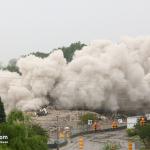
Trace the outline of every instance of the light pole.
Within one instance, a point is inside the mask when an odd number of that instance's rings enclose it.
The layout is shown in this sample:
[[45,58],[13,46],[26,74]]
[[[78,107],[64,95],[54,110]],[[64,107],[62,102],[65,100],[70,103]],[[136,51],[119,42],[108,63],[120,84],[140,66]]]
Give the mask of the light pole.
[[59,132],[58,119],[58,115],[56,116],[57,120],[57,150],[59,150]]

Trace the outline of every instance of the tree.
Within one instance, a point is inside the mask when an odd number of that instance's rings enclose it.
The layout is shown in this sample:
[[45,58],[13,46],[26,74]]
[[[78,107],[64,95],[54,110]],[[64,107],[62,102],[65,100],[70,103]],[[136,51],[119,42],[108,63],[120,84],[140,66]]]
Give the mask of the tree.
[[22,111],[20,111],[15,109],[10,112],[12,113],[9,113],[7,120],[9,123],[18,122],[24,122],[25,120],[25,116]]
[[[72,59],[76,50],[81,50],[85,45],[86,47],[86,45],[82,43],[80,41],[75,43],[70,44],[70,46],[66,47],[62,47],[55,49],[48,53],[38,52],[34,52],[27,55],[23,55],[20,57],[26,57],[30,55],[33,55],[37,57],[44,58],[48,57],[52,52],[58,49],[61,49],[63,53],[64,57],[67,61],[68,62],[72,61]],[[22,73],[19,72],[19,68],[17,66],[17,59],[14,58],[9,61],[7,66],[4,66],[0,65],[0,69],[5,70],[7,70],[11,72],[16,72],[20,74]]]
[[134,129],[128,129],[126,130],[129,137],[131,137],[137,135],[136,130]]
[[28,55],[22,56],[25,57],[31,55],[33,55],[37,57],[43,58],[47,57],[54,51],[58,49],[62,50],[64,57],[65,59],[66,57],[67,62],[70,62],[71,61],[76,50],[81,50],[82,48],[82,47],[86,46],[86,45],[82,43],[80,41],[75,43],[70,44],[70,46],[66,47],[60,47],[51,51],[50,53],[46,53],[40,52],[31,53]]
[[88,122],[88,120],[92,120],[93,121],[97,120],[97,116],[95,114],[91,113],[87,113],[83,115],[80,117],[80,120],[85,124],[89,123]]
[[[30,54],[26,56],[33,55],[37,57],[44,58],[48,57],[50,53],[37,52],[32,52],[34,53],[30,53]],[[26,57],[25,55],[24,57]]]
[[34,124],[32,124],[22,112],[17,110],[13,110],[8,116],[8,121],[5,123],[0,125],[0,134],[3,135],[7,135],[8,137],[8,144],[5,144],[5,147],[0,147],[1,150],[48,150],[47,142],[48,138],[47,132],[39,126]]
[[6,116],[3,103],[1,100],[1,96],[0,98],[0,123],[2,123],[6,121]]
[[0,63],[0,69],[4,68],[3,67],[3,65],[1,61]]
[[139,136],[143,142],[146,148],[150,148],[150,123],[147,122],[144,126],[141,126],[139,122],[135,127],[135,129],[138,136],[139,134]]
[[9,61],[7,66],[2,68],[4,69],[2,70],[7,70],[11,72],[15,72],[19,73],[19,69],[16,64],[17,64],[17,59],[13,58],[15,59],[12,59]]
[[87,45],[83,44],[79,41],[80,42],[72,43],[70,46],[66,47],[58,48],[62,50],[65,58],[66,58],[67,62],[70,62],[71,61],[76,50],[81,50],[82,48],[83,47]]

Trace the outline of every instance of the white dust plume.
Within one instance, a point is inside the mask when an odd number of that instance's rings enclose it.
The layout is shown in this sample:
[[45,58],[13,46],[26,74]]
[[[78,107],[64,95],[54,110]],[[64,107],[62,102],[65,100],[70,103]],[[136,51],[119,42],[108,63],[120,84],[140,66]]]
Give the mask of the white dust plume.
[[[73,60],[69,63],[67,63],[61,50],[56,50],[48,57],[43,59],[32,56],[32,55],[21,59],[17,62],[21,75],[4,71],[0,71],[0,92],[6,108],[8,111],[15,107],[16,107],[22,110],[35,110],[44,105],[48,105],[50,100],[55,99],[59,105],[65,108],[79,108],[86,107],[90,109],[106,109],[115,111],[116,110],[127,110],[140,109],[145,107],[150,108],[150,37],[139,37],[135,38],[125,37],[118,43],[114,43],[108,40],[98,40],[93,42],[87,46],[83,47],[82,50],[77,50],[74,55]],[[49,99],[50,96],[53,99]]]

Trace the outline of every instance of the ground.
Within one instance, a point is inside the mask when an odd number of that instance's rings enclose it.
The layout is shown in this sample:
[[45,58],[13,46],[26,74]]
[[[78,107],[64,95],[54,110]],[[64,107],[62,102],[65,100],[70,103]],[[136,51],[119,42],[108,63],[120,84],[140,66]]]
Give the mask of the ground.
[[[86,113],[90,111],[78,111],[62,110],[48,110],[48,115],[45,116],[35,117],[36,116],[32,117],[32,118],[34,122],[39,124],[45,129],[49,132],[50,137],[56,137],[57,125],[60,128],[70,127],[72,129],[79,129],[81,126],[78,125],[80,121],[79,116],[81,116],[81,115]],[[57,115],[58,117],[58,123],[57,120]]]
[[[49,135],[49,143],[53,143],[57,136],[57,125],[59,129],[63,129],[66,127],[70,127],[70,128],[73,134],[74,133],[80,132],[86,129],[87,131],[87,125],[83,125],[78,123],[80,122],[79,116],[80,116],[90,111],[79,111],[61,110],[48,110],[48,115],[39,117],[33,117],[33,121],[39,124],[48,131]],[[103,147],[105,143],[109,142],[118,144],[121,148],[119,149],[123,150],[127,150],[128,148],[128,144],[129,138],[127,137],[126,130],[122,130],[118,131],[109,132],[101,133],[97,133],[83,136],[84,140],[84,149],[87,150],[102,150]],[[79,148],[79,137],[75,137],[77,138],[70,139],[68,144],[64,147],[60,148],[60,150],[78,150]],[[111,128],[112,120],[109,118],[107,117],[103,120],[99,121],[101,130],[102,129]],[[139,145],[136,143],[132,143],[138,148],[139,148]],[[57,115],[58,117],[58,122],[57,119]]]
[[[83,136],[84,142],[84,149],[87,150],[102,150],[105,143],[110,142],[115,143],[119,145],[120,145],[121,148],[119,149],[123,150],[127,150],[128,148],[128,138],[126,134],[126,131],[124,130],[120,130],[122,131],[105,132],[105,133],[92,134]],[[79,137],[72,139],[72,143],[71,141],[67,146],[60,148],[60,150],[78,150],[79,148]]]

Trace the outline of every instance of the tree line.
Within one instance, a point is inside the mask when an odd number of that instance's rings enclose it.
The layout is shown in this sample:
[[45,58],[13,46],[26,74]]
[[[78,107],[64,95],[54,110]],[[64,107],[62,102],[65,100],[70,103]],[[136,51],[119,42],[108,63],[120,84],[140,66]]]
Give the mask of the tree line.
[[[48,57],[53,51],[58,50],[56,49],[61,49],[63,53],[64,57],[67,61],[68,62],[70,62],[71,61],[76,50],[81,50],[83,46],[87,46],[86,45],[82,43],[79,41],[80,42],[73,43],[66,47],[60,47],[51,51],[51,52],[47,53],[39,52],[40,51],[31,53],[30,54],[21,56],[22,57],[26,57],[30,55],[33,55],[37,57],[44,58]],[[18,72],[19,74],[19,69],[16,64],[17,63],[17,59],[13,58],[15,59],[12,59],[9,61],[7,66],[3,66],[1,63],[0,68],[0,69],[5,70],[7,70],[11,72]]]

